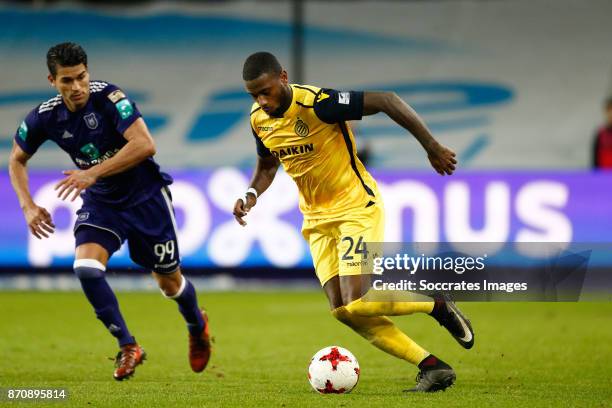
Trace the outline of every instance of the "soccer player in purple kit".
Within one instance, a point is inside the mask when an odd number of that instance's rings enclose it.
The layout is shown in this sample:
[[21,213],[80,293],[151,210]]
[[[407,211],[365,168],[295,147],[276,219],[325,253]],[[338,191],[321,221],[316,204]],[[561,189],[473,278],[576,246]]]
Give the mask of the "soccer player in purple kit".
[[74,228],[76,244],[74,271],[97,316],[118,342],[120,348],[113,377],[117,380],[129,378],[145,357],[145,352],[130,333],[120,311],[116,297],[105,278],[106,265],[110,257],[127,240],[131,259],[137,264],[152,271],[163,295],[176,301],[180,312],[186,321],[189,334],[189,361],[193,371],[202,372],[210,359],[211,349],[207,315],[198,305],[194,287],[181,273],[174,214],[168,187],[173,178],[161,171],[153,159],[155,144],[137,107],[121,89],[109,83],[89,79],[86,52],[76,43],[62,43],[50,48],[47,54],[48,81],[60,94],[39,105],[28,114],[16,132],[9,163],[10,178],[31,233],[40,239],[53,233],[55,227],[48,211],[34,203],[28,188],[27,162],[45,140],[52,140],[68,154],[79,169],[64,171],[65,178],[56,185],[59,198],[75,200],[80,194],[83,200]]

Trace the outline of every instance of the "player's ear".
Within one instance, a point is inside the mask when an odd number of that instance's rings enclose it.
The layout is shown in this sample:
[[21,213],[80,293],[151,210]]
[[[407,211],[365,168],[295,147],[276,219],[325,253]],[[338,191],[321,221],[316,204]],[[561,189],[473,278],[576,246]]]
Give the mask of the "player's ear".
[[288,83],[288,75],[287,71],[283,69],[280,73],[280,78],[281,82],[283,85],[287,85]]
[[49,72],[47,79],[48,77],[48,80],[51,86],[53,87],[56,85],[54,84],[55,80],[54,78]]

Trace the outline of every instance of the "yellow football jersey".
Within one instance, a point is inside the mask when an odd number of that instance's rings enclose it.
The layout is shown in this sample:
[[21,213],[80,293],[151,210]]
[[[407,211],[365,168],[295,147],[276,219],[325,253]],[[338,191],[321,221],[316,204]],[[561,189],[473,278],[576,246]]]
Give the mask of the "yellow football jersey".
[[258,154],[265,156],[273,155],[279,159],[285,170],[297,184],[300,196],[299,206],[306,219],[323,219],[341,216],[356,208],[363,208],[381,200],[375,181],[367,171],[357,156],[354,137],[347,120],[361,119],[363,111],[363,92],[340,92],[335,90],[292,84],[293,95],[291,104],[281,118],[271,117],[262,110],[257,103],[253,104],[250,117],[251,126],[257,143]]

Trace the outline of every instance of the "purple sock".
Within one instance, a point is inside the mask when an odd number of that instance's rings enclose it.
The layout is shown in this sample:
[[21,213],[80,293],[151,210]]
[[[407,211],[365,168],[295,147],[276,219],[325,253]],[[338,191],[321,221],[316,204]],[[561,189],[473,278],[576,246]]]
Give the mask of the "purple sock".
[[83,266],[79,266],[74,268],[76,274],[79,278],[84,292],[90,303],[93,307],[98,318],[118,341],[120,347],[127,344],[135,343],[135,339],[130,333],[122,316],[119,307],[117,299],[111,288],[108,284],[104,276],[104,271],[95,267]]
[[197,303],[197,297],[195,289],[191,282],[184,277],[183,278],[183,286],[175,296],[171,297],[173,299],[178,303],[180,312],[183,316],[186,322],[189,333],[194,336],[199,336],[203,331],[205,324],[200,310]]

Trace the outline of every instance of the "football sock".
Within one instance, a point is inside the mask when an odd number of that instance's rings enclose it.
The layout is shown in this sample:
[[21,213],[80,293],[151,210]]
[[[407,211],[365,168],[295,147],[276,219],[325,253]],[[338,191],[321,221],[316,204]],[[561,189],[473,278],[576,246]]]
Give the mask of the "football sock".
[[89,259],[80,259],[74,261],[74,269],[75,273],[79,279],[84,292],[90,303],[93,307],[97,317],[118,341],[120,347],[128,344],[135,343],[135,339],[130,333],[122,316],[119,307],[117,299],[111,288],[108,284],[104,276],[105,266],[97,260]]
[[447,364],[433,355],[431,354],[425,358],[418,364],[418,368],[423,371],[435,369],[451,369],[451,367]]
[[204,329],[205,325],[201,312],[198,306],[196,292],[194,287],[191,282],[182,275],[182,282],[178,292],[172,296],[165,296],[174,300],[178,303],[179,307],[178,308],[187,323],[187,328],[190,334],[194,336],[199,336]]
[[376,347],[392,355],[416,365],[427,357],[429,353],[421,347],[403,332],[388,318],[383,316],[369,317],[360,316],[350,312],[344,305],[331,311],[334,317],[350,327]]
[[389,316],[406,315],[414,313],[431,313],[434,307],[434,301],[422,302],[390,301],[364,301],[360,298],[349,303],[346,307],[349,312],[362,316]]

